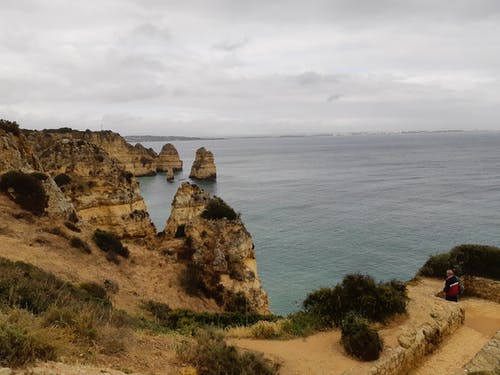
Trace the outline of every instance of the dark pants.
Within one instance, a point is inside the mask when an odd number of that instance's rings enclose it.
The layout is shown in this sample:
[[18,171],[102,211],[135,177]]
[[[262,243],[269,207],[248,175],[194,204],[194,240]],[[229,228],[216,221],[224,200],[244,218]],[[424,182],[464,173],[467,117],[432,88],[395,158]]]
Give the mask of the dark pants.
[[449,301],[459,302],[458,301],[458,296],[446,296],[445,299]]

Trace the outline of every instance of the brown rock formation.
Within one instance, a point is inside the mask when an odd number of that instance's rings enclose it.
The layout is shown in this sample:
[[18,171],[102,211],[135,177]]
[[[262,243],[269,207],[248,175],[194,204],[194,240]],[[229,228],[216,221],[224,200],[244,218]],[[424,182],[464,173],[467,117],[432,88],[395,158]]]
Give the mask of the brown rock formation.
[[165,233],[165,239],[172,239],[176,237],[185,236],[190,255],[188,261],[195,265],[205,279],[208,289],[224,290],[219,302],[226,307],[230,299],[237,295],[244,296],[248,305],[248,310],[263,313],[269,313],[268,298],[258,277],[253,242],[251,237],[237,214],[230,218],[224,217],[211,218],[204,213],[208,205],[215,204],[226,204],[219,198],[214,198],[194,184],[184,182],[174,197],[171,214],[167,222]]
[[203,146],[196,151],[196,156],[192,166],[191,171],[189,177],[194,179],[203,180],[216,180],[216,168],[213,153],[207,150]]
[[[13,170],[21,171],[25,173],[40,172],[44,172],[43,167],[24,136],[16,124],[4,120],[0,120],[0,174]],[[73,206],[65,197],[52,178],[48,177],[41,181],[46,194],[48,197],[48,205],[46,212],[51,216],[71,217],[75,214],[75,210]]]
[[154,234],[154,228],[151,224],[145,203],[141,196],[137,182],[131,173],[124,170],[115,159],[111,158],[105,151],[96,145],[85,140],[67,137],[68,133],[62,133],[47,131],[27,133],[27,139],[44,170],[53,178],[65,195],[73,204],[78,215],[84,220],[101,229],[111,231],[122,237],[143,237]]
[[173,182],[174,180],[174,173],[173,169],[169,168],[168,170],[167,168],[166,176],[166,180],[169,182]]
[[156,161],[156,168],[158,172],[167,172],[170,168],[173,172],[182,171],[183,163],[179,156],[178,152],[175,147],[171,144],[167,142],[162,148],[160,152]]

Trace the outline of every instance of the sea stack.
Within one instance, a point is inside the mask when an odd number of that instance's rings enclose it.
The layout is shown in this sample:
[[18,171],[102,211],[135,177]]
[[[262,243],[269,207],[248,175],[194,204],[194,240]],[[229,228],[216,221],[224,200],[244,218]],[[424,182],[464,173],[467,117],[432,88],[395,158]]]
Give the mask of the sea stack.
[[173,182],[174,180],[174,170],[172,168],[168,168],[166,172],[166,180],[169,182]]
[[220,198],[212,196],[196,185],[184,182],[178,190],[174,198],[170,215],[164,233],[165,241],[184,239],[184,247],[182,259],[188,270],[196,270],[203,281],[208,296],[213,297],[225,310],[234,300],[239,300],[246,312],[269,313],[269,303],[267,295],[261,284],[257,271],[253,240],[237,213]]
[[202,180],[209,180],[216,181],[216,168],[213,153],[207,150],[203,146],[196,151],[195,161],[194,160],[189,177],[193,179]]
[[183,167],[183,163],[180,159],[179,154],[175,147],[172,144],[168,143],[162,147],[161,151],[158,156],[156,163],[158,172],[168,172],[169,168],[174,172],[181,171]]

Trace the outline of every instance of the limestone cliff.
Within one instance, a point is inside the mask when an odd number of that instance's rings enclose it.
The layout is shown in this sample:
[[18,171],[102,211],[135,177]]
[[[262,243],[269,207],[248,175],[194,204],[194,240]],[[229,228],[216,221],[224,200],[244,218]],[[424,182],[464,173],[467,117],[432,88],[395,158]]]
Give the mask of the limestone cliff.
[[162,148],[156,160],[156,168],[158,172],[166,172],[171,169],[175,172],[178,171],[182,171],[183,163],[179,156],[178,152],[175,147],[171,144],[167,142]]
[[216,168],[213,153],[207,150],[203,147],[200,147],[196,152],[195,160],[194,160],[189,177],[194,179],[203,180],[216,180]]
[[[243,295],[247,302],[249,310],[264,313],[269,313],[268,298],[258,277],[253,240],[238,215],[219,198],[212,197],[196,185],[185,182],[176,193],[172,205],[172,210],[165,229],[165,238],[170,241],[175,237],[184,237],[189,256],[188,263],[191,262],[213,283],[214,278],[218,282],[207,287],[217,290],[223,289],[224,293],[219,302],[226,305],[229,299],[236,295]],[[230,218],[219,215],[218,209],[221,205],[231,213]],[[214,213],[208,213],[207,208],[216,205]]]
[[[9,171],[21,171],[25,173],[42,172],[42,177],[44,171],[43,167],[16,123],[12,123],[4,120],[0,120],[0,175]],[[75,210],[72,204],[66,198],[52,178],[48,177],[44,177],[41,181],[46,194],[48,197],[48,205],[46,212],[51,216],[58,216],[67,218],[71,217],[75,214]]]
[[117,161],[101,148],[94,144],[82,139],[76,139],[65,133],[46,131],[26,132],[28,142],[44,170],[50,175],[73,204],[79,217],[96,227],[113,232],[122,237],[143,237],[154,234],[154,228],[151,223],[145,203],[141,196],[138,184],[132,174],[122,168]]
[[122,166],[126,170],[131,172],[136,176],[144,176],[156,174],[156,162],[157,154],[151,149],[147,149],[139,143],[132,147],[125,139],[118,134],[110,131],[93,132],[89,131],[84,132],[72,131],[66,136],[77,139],[83,139],[92,143],[98,146],[107,152],[111,157],[116,159]]

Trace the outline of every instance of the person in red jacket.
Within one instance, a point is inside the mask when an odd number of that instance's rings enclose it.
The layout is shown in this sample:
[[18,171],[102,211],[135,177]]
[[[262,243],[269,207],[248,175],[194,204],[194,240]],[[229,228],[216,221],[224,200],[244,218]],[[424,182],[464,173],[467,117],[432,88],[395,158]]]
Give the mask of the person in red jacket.
[[460,286],[458,278],[454,275],[454,272],[450,269],[446,271],[446,279],[445,284],[444,291],[446,294],[446,300],[451,301],[458,302],[458,296],[460,292]]

